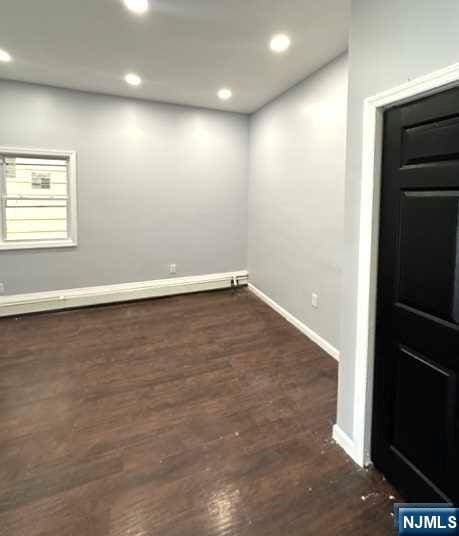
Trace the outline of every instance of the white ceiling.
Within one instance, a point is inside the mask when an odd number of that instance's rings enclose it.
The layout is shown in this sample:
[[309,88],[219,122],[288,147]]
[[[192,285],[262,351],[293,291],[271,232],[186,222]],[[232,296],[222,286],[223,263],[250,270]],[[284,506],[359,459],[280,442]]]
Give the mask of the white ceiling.
[[[0,0],[0,48],[7,50],[15,60],[10,63],[0,63],[0,78],[43,83],[57,86],[242,112],[252,112],[346,49],[350,0],[150,0],[151,7],[147,14],[140,16],[126,10],[122,0]],[[273,55],[268,46],[270,37],[277,32],[285,32],[291,37],[292,45],[287,54]],[[137,88],[127,86],[123,78],[127,72],[135,72],[143,77],[143,85]],[[222,103],[215,94],[223,85],[233,89],[233,99]]]

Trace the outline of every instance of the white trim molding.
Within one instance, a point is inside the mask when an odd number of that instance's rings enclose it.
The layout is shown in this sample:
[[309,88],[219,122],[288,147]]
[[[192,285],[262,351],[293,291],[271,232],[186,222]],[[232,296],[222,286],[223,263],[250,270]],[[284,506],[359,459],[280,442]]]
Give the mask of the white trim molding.
[[[77,223],[78,208],[77,207],[77,152],[70,150],[39,149],[5,146],[0,146],[0,155],[30,156],[62,158],[68,160],[68,237],[63,239],[47,240],[7,241],[3,239],[1,231],[0,233],[0,250],[18,250],[52,248],[76,247],[78,234]],[[0,232],[5,223],[1,222],[3,214],[3,208],[0,212]],[[3,195],[2,188],[2,178],[0,174],[0,195]]]
[[318,334],[273,300],[252,284],[248,283],[249,290],[283,317],[301,332],[319,346],[336,360],[339,360],[339,351],[332,345]]
[[0,298],[0,317],[10,316],[45,311],[79,307],[167,296],[227,288],[246,285],[248,281],[248,271],[240,271],[158,280],[81,288],[65,290],[12,295]]
[[360,466],[371,464],[370,450],[371,438],[373,384],[374,346],[376,315],[377,260],[378,252],[379,218],[379,208],[381,184],[381,162],[383,131],[383,113],[388,108],[421,98],[459,84],[459,62],[408,82],[389,90],[368,98],[364,102],[362,152],[361,186],[359,232],[358,286],[357,297],[357,313],[353,416],[353,458]]
[[352,439],[336,424],[333,427],[333,432],[332,436],[334,440],[346,453],[350,457],[355,460],[356,456],[355,445]]

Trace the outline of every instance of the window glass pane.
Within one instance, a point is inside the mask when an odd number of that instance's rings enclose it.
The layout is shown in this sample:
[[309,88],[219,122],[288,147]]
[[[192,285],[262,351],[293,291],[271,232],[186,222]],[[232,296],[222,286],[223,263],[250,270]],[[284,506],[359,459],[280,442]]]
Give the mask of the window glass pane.
[[12,233],[31,232],[51,232],[55,231],[64,232],[66,231],[66,220],[11,220],[7,222],[8,232]]
[[18,199],[10,200],[6,200],[5,222],[6,240],[37,240],[64,239],[68,237],[67,226],[67,208],[68,204],[67,200],[45,200],[47,199],[27,200]]
[[56,160],[32,158],[4,157],[5,166],[4,175],[5,173],[6,196],[16,195],[29,196],[43,195],[48,196],[67,195],[68,191],[67,186],[67,178],[68,162],[65,160]]
[[45,207],[56,207],[54,206],[66,207],[68,202],[64,199],[53,199],[39,198],[37,199],[7,199],[7,207],[13,207],[17,206],[24,207],[38,207],[36,208]]
[[34,233],[7,233],[7,240],[10,241],[38,240],[46,240],[67,239],[67,232],[38,232]]

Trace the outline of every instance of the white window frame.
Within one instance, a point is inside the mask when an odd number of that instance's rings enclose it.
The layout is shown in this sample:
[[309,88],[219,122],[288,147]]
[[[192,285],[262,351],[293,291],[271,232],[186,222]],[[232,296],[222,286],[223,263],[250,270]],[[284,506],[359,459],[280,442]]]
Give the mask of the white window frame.
[[0,156],[18,156],[44,158],[49,157],[66,159],[68,162],[68,211],[67,215],[68,219],[68,237],[64,239],[40,240],[30,240],[18,242],[4,240],[5,225],[4,218],[5,189],[4,170],[2,165],[0,171],[0,198],[1,202],[0,217],[0,250],[16,250],[33,249],[52,248],[73,247],[77,247],[77,191],[76,168],[77,159],[75,151],[39,149],[17,147],[4,147],[0,146]]

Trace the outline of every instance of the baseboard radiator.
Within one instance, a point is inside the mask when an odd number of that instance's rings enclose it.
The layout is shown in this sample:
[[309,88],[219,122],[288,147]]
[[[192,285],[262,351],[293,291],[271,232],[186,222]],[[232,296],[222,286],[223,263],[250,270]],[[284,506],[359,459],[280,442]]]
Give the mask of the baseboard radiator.
[[38,312],[71,308],[167,296],[242,286],[248,285],[248,271],[240,271],[176,278],[90,287],[22,294],[0,297],[0,317],[5,317]]

